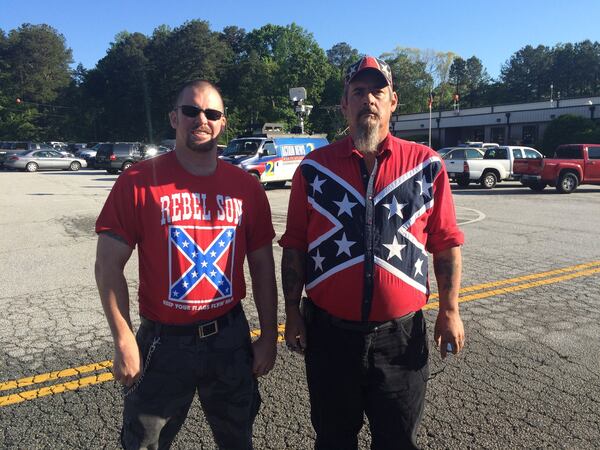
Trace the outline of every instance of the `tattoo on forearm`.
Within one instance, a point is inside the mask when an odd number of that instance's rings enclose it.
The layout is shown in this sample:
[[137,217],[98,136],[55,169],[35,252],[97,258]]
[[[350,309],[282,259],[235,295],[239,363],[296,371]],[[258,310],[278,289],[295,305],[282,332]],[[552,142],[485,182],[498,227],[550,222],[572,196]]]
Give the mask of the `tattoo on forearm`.
[[284,249],[282,259],[281,269],[282,277],[282,287],[286,304],[295,304],[299,302],[303,287],[304,287],[304,261],[300,254],[294,251]]
[[434,260],[434,268],[439,291],[449,291],[455,288],[454,283],[456,272],[458,268],[454,261],[450,259],[442,259],[438,258]]

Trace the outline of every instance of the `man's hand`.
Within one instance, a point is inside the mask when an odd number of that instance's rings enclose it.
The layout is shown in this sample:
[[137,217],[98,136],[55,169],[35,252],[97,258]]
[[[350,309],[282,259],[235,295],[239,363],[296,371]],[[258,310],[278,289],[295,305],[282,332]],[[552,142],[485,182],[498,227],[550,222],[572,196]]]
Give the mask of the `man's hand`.
[[254,357],[253,364],[253,372],[256,377],[259,377],[267,374],[274,366],[277,352],[276,337],[266,336],[261,335],[252,345]]
[[444,310],[440,309],[435,325],[434,332],[434,340],[440,351],[442,359],[446,357],[448,350],[448,344],[452,345],[452,353],[456,355],[461,351],[464,346],[465,338],[464,327],[458,310]]
[[306,332],[304,320],[297,306],[289,306],[286,310],[285,339],[288,349],[298,353],[303,354],[306,348]]
[[115,380],[127,387],[132,386],[139,377],[142,371],[142,362],[139,348],[134,335],[131,331],[124,336],[122,341],[115,345],[115,354],[113,364],[113,372]]

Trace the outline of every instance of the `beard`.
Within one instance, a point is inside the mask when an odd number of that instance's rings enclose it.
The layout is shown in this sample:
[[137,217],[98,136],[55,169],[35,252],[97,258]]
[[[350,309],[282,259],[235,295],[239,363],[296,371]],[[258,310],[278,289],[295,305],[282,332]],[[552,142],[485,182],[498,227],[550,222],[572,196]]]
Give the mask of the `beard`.
[[193,132],[197,130],[192,130],[188,135],[186,141],[186,146],[194,152],[199,153],[208,153],[213,150],[216,149],[218,141],[219,135],[210,140],[205,142],[199,143],[195,140]]
[[[354,141],[356,149],[362,152],[376,152],[379,141],[379,132],[380,118],[377,112],[366,109],[359,113]],[[368,114],[371,113],[375,115],[375,117]]]

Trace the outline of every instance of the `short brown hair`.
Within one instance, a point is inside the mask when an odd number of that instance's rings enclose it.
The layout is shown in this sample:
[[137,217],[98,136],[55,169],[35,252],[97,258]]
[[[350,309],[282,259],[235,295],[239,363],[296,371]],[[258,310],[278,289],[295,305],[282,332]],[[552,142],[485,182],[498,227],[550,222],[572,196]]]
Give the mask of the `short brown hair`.
[[177,109],[180,100],[184,91],[189,88],[208,88],[214,90],[219,96],[223,108],[224,110],[224,105],[223,98],[220,91],[216,85],[211,82],[207,80],[201,79],[195,79],[187,82],[180,88],[177,94],[174,99],[173,106],[173,110]]

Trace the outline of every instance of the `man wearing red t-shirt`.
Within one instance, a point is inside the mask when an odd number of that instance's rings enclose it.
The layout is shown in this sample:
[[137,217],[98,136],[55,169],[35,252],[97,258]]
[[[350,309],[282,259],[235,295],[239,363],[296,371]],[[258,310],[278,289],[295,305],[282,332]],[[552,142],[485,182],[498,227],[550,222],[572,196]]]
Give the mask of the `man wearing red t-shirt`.
[[[374,449],[417,448],[416,435],[423,413],[428,367],[428,345],[422,309],[429,297],[428,253],[433,254],[433,264],[439,292],[439,311],[433,337],[444,359],[448,350],[457,355],[464,345],[464,330],[458,306],[463,235],[456,224],[454,207],[447,175],[438,154],[425,146],[395,138],[389,132],[390,117],[397,105],[397,96],[392,87],[391,71],[384,61],[367,55],[347,70],[341,107],[349,125],[350,137],[312,152],[303,161],[293,177],[286,231],[279,244],[283,247],[282,277],[286,308],[286,341],[289,348],[304,354],[311,406],[311,420],[316,433],[315,449],[355,449],[365,413],[368,417]],[[308,295],[301,314],[300,302],[303,287]]]
[[[113,368],[115,379],[124,385],[124,409],[121,442],[124,448],[168,448],[183,424],[194,396],[197,392],[218,448],[252,449],[252,426],[260,405],[256,377],[269,373],[275,362],[277,333],[276,303],[277,299],[272,248],[274,233],[268,201],[262,187],[247,173],[217,158],[217,141],[225,125],[223,101],[216,88],[207,81],[197,80],[184,85],[177,98],[169,119],[176,132],[175,151],[137,164],[121,174],[114,186],[96,223],[98,236],[96,278],[103,307],[114,339],[115,353]],[[136,336],[133,332],[129,312],[129,296],[123,268],[137,245],[139,261],[139,308],[141,324]],[[240,303],[246,294],[243,265],[247,257],[253,284],[253,291],[261,328],[261,336],[251,344],[248,323]]]

